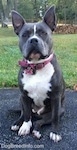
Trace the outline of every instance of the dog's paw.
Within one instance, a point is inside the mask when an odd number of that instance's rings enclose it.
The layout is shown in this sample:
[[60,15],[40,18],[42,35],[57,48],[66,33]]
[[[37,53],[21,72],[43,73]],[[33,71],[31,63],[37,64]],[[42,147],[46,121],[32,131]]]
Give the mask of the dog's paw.
[[30,129],[32,126],[32,122],[31,121],[25,122],[25,120],[19,130],[18,135],[22,136],[20,135],[26,135],[30,133]]
[[19,128],[20,127],[16,125],[12,125],[14,126],[11,126],[11,130],[13,131],[17,131]]
[[39,131],[33,130],[32,132],[34,136],[38,139],[42,138],[41,137],[41,135]]
[[43,113],[45,108],[43,107],[37,111],[37,114],[40,115]]
[[62,138],[60,135],[59,135],[52,132],[50,134],[50,139],[54,141],[54,142],[58,142],[63,139]]

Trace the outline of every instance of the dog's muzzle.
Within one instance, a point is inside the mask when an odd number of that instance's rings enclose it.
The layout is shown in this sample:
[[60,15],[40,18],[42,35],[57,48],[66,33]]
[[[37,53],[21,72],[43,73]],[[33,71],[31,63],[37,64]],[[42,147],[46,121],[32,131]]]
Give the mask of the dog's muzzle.
[[28,54],[26,59],[31,60],[29,61],[33,60],[37,60],[45,58],[45,57],[47,57],[42,54],[43,48],[42,41],[36,36],[32,36],[34,37],[29,38],[27,45]]

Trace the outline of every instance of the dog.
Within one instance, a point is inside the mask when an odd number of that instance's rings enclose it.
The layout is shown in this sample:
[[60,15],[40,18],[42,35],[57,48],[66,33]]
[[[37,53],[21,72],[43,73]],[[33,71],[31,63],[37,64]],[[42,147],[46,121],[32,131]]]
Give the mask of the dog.
[[[40,127],[46,124],[51,124],[53,132],[50,132],[50,139],[51,139],[55,142],[59,142],[62,138],[61,136],[57,134],[57,128],[60,118],[64,113],[65,85],[65,83],[63,77],[62,72],[59,65],[57,61],[56,55],[54,54],[53,49],[52,32],[55,30],[56,26],[56,22],[55,7],[51,6],[45,13],[44,17],[43,17],[42,21],[33,23],[29,23],[25,22],[25,20],[18,12],[14,11],[12,11],[12,22],[14,29],[15,33],[18,35],[19,39],[19,47],[23,56],[23,60],[19,61],[20,69],[19,73],[18,78],[19,87],[21,92],[21,99],[20,97],[21,105],[21,115],[17,121],[11,126],[11,130],[15,131],[18,130],[18,135],[26,135],[30,133],[30,132],[34,134],[34,136],[38,138],[39,139],[41,138]],[[36,121],[32,121],[34,116],[37,116],[38,119]]]

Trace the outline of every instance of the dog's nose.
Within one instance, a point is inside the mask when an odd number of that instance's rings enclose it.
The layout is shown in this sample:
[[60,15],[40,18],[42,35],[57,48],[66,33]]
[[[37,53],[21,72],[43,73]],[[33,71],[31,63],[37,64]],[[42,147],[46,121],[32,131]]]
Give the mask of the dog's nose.
[[31,44],[37,44],[38,43],[38,39],[36,38],[32,38],[30,41]]

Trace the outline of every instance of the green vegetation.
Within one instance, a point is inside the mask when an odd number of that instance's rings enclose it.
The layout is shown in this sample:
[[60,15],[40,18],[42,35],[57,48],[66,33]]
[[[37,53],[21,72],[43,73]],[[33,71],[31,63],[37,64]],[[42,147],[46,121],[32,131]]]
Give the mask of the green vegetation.
[[[14,33],[12,29],[1,29],[0,27],[0,87],[11,87],[18,86],[18,82],[17,79],[19,67],[18,64],[18,60],[22,59],[21,54],[19,50],[18,43],[18,38]],[[77,34],[68,34],[66,35],[53,35],[54,47],[55,52],[57,55],[57,57],[63,71],[63,75],[67,86],[68,87],[72,88],[77,82]]]
[[7,86],[5,87],[12,86],[17,86],[17,78],[18,70],[19,68],[17,64],[18,64],[18,60],[20,59],[20,55],[18,45],[18,40],[16,36],[15,37],[14,33],[12,29],[0,29],[0,86]]
[[77,34],[67,34],[63,35],[54,35],[54,49],[57,55],[58,60],[62,69],[64,78],[66,82],[66,86],[72,88],[73,88],[73,87],[77,82]]
[[23,17],[27,20],[39,20],[41,16],[42,17],[44,13],[47,9],[49,7],[54,4],[56,7],[56,13],[58,20],[58,22],[63,22],[69,24],[67,23],[75,24],[73,23],[77,24],[77,0],[0,0],[0,18],[2,21],[11,18],[11,14],[10,13],[12,9],[16,10],[21,13]]

